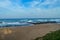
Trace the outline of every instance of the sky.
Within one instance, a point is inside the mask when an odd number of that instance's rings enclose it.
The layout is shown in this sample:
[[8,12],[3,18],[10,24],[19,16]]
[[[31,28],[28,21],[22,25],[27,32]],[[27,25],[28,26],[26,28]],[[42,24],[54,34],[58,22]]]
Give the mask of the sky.
[[60,18],[60,0],[0,0],[0,18]]

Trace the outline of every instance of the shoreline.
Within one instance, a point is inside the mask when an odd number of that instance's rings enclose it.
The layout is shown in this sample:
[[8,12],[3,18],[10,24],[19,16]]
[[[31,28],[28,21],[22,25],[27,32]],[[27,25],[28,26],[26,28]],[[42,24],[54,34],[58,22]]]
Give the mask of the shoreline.
[[60,24],[53,24],[49,23],[51,24],[39,24],[31,26],[22,27],[18,26],[20,27],[9,27],[5,28],[7,27],[3,28],[0,28],[0,39],[3,40],[31,40],[36,38],[37,37],[41,37],[48,33],[52,31],[55,31],[60,29]]

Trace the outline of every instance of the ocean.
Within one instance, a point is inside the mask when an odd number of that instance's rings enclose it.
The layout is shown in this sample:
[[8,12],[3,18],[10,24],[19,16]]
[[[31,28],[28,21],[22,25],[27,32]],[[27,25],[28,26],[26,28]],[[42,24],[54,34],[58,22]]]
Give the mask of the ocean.
[[34,23],[41,22],[53,21],[57,21],[55,22],[60,23],[60,18],[23,18],[17,19],[19,18],[13,19],[15,18],[11,19],[0,19],[0,27],[7,27],[20,26],[27,26],[34,25],[28,22],[30,22]]

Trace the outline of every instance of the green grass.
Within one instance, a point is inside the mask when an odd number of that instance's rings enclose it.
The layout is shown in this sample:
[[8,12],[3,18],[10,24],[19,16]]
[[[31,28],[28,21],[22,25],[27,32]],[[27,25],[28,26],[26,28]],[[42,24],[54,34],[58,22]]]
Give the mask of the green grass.
[[[59,30],[49,33],[42,37],[42,38],[44,40],[60,40],[60,30]],[[38,37],[34,40],[40,40],[41,38],[41,37]]]

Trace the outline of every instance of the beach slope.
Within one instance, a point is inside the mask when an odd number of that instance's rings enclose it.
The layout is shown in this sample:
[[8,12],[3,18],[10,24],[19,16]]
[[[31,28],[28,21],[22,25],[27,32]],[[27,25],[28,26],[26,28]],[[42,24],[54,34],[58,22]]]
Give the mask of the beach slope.
[[41,37],[48,33],[52,31],[55,31],[60,29],[60,24],[40,24],[31,26],[23,27],[14,27],[4,28],[0,28],[0,40],[32,40],[36,38],[37,37]]

